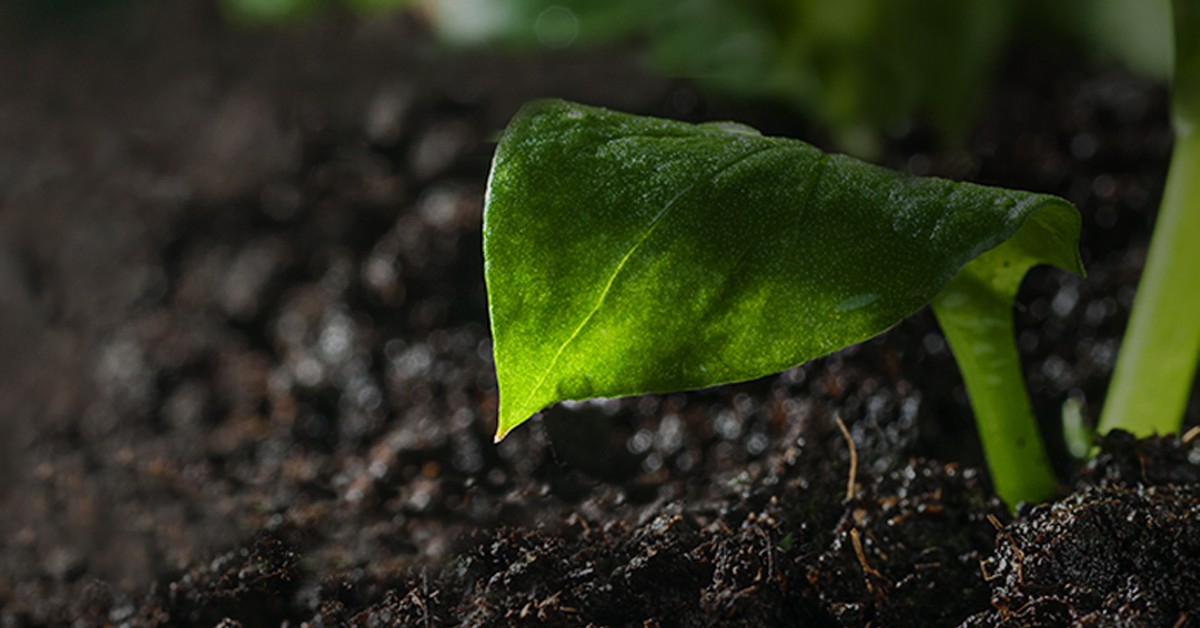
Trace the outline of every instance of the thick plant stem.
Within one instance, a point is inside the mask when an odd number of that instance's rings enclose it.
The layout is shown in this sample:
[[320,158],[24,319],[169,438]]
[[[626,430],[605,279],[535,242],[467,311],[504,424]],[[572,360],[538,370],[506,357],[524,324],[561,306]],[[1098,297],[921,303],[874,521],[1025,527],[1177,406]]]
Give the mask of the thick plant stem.
[[1200,133],[1191,133],[1177,138],[1159,215],[1128,327],[1119,355],[1099,426],[1100,433],[1123,428],[1139,436],[1178,432],[1193,384],[1200,348]]
[[1200,356],[1200,245],[1200,0],[1174,0],[1175,66],[1173,84],[1173,121],[1176,139],[1164,193],[1139,288],[1099,424],[1100,433],[1122,428],[1139,436],[1177,432],[1182,422]]
[[1026,390],[1015,343],[1011,307],[1010,303],[997,303],[988,292],[969,278],[957,277],[933,303],[933,309],[958,363],[965,382],[996,493],[1012,507],[1021,502],[1040,502],[1054,496],[1057,484],[1049,463]]

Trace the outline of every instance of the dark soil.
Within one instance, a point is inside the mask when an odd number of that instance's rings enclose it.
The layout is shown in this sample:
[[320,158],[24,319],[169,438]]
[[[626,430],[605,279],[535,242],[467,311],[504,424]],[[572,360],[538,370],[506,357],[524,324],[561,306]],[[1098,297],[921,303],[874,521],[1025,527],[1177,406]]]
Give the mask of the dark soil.
[[[231,32],[207,2],[129,4],[78,23],[23,25],[0,40],[0,625],[646,625],[1188,625],[1200,622],[1200,440],[1107,438],[1102,455],[1078,472],[1064,453],[1055,461],[1064,477],[1079,478],[1060,500],[1011,515],[990,493],[959,375],[930,315],[922,313],[879,338],[772,378],[695,393],[562,405],[493,446],[496,399],[482,280],[480,214],[492,140],[522,101],[547,94],[638,112],[697,120],[730,119],[821,143],[823,137],[787,110],[701,95],[685,82],[653,77],[627,52],[515,57],[497,51],[450,55],[433,47],[416,17],[364,23],[341,17],[286,32]],[[1164,88],[1109,66],[1084,63],[1067,51],[1028,47],[1011,59],[967,151],[940,151],[920,125],[889,138],[891,166],[1061,194],[1084,212],[1086,281],[1043,268],[1026,281],[1017,310],[1021,344],[1035,405],[1053,449],[1062,450],[1056,418],[1067,397],[1083,398],[1094,421],[1136,285],[1170,145]],[[848,496],[849,447],[834,419],[846,422],[860,462]]]

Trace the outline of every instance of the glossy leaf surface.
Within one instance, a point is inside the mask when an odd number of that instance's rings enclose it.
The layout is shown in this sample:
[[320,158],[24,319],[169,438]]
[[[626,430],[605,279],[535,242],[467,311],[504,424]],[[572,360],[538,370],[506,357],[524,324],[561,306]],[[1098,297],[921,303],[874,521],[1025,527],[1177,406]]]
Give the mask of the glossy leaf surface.
[[769,375],[879,334],[926,304],[971,260],[1008,239],[1031,260],[1077,271],[1078,212],[1056,197],[899,174],[844,156],[827,154],[798,140],[764,137],[748,127],[725,123],[695,125],[630,115],[558,101],[541,101],[527,106],[514,118],[498,146],[488,187],[484,221],[485,270],[500,396],[499,438],[546,405],[559,401],[702,388]]

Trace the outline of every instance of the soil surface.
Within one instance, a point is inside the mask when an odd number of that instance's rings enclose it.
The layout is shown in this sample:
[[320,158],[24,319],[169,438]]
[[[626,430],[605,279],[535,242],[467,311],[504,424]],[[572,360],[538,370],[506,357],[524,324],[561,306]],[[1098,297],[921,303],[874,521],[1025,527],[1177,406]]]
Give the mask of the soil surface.
[[[523,101],[544,95],[689,120],[731,119],[824,145],[824,136],[788,110],[714,97],[644,71],[637,55],[622,51],[517,56],[498,51],[451,54],[436,47],[414,15],[369,23],[342,16],[281,32],[231,30],[207,2],[119,4],[75,22],[7,24],[0,40],[0,597],[0,625],[402,625],[859,626],[1200,625],[1200,440],[1106,438],[1100,456],[1080,470],[1064,452],[1057,419],[1065,399],[1080,398],[1094,421],[1130,307],[1171,145],[1163,86],[1063,50],[1029,46],[1011,57],[966,150],[940,150],[922,125],[895,131],[884,160],[893,167],[1064,195],[1083,211],[1086,280],[1043,268],[1032,273],[1018,301],[1019,340],[1035,405],[1065,484],[1060,500],[1010,514],[990,491],[960,377],[930,314],[922,312],[881,337],[768,379],[693,393],[561,405],[493,446],[496,403],[480,252],[483,190],[496,135]],[[851,478],[850,440],[859,461]],[[1187,425],[1200,418],[1194,398]]]

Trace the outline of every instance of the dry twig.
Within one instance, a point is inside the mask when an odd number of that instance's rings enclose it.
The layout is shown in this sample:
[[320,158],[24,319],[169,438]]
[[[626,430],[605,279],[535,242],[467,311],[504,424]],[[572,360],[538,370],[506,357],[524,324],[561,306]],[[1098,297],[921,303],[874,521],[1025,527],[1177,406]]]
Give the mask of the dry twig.
[[1001,522],[992,514],[988,514],[987,519],[996,529],[1000,533],[1005,536],[1013,550],[1015,558],[1015,562],[1019,584],[1024,587],[1023,570],[1023,562],[1025,558],[1024,552],[1018,545],[1012,535],[1006,530]]
[[[850,457],[850,468],[847,483],[846,495],[844,501],[848,502],[854,499],[855,495],[857,468],[858,461],[856,448],[855,444],[847,427],[839,415],[834,417],[837,425],[848,445]],[[857,547],[857,536],[855,535],[855,542]]]
[[875,595],[880,593],[875,584],[876,579],[882,579],[882,574],[872,567],[868,563],[857,528],[851,528],[849,533],[854,550],[861,567],[864,573],[864,580],[869,593]]

